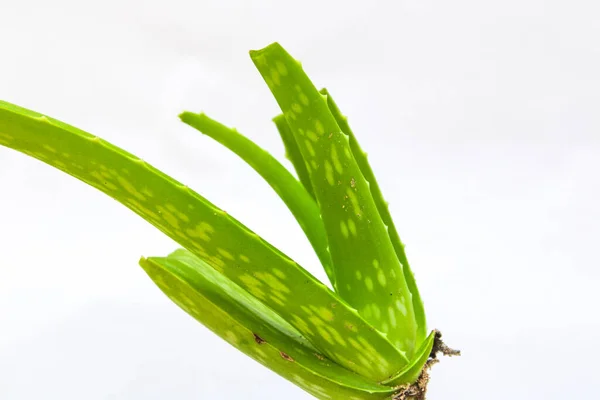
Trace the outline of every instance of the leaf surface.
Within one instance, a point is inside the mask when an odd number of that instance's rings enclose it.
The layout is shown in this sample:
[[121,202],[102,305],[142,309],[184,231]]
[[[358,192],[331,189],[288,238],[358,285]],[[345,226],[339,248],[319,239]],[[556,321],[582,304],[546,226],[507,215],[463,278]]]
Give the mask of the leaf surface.
[[408,384],[415,382],[418,378],[423,370],[424,365],[428,360],[431,354],[435,339],[435,332],[431,332],[429,336],[423,341],[415,353],[409,365],[408,365],[396,374],[381,383],[390,386],[396,386]]
[[389,211],[388,203],[384,199],[382,192],[378,184],[365,152],[361,148],[355,136],[348,123],[347,119],[340,110],[332,97],[326,89],[322,89],[320,92],[325,95],[329,109],[342,131],[348,135],[350,147],[353,155],[362,173],[369,185],[370,191],[380,216],[387,228],[388,233],[396,254],[403,268],[402,269],[408,288],[411,294],[413,307],[417,326],[417,336],[416,341],[417,345],[421,343],[427,335],[427,330],[426,317],[422,300],[412,271],[408,262],[404,247]]
[[294,328],[270,309],[194,255],[181,248],[167,257],[153,257],[141,260],[140,264],[150,277],[163,292],[182,309],[229,343],[265,366],[319,398],[355,399],[380,399],[391,396],[393,389],[370,381],[342,367],[324,356]]
[[313,199],[315,199],[314,192],[308,171],[306,167],[305,161],[299,148],[295,138],[288,125],[283,114],[280,114],[273,119],[284,145],[286,152],[286,156],[291,162],[297,174],[300,181]]
[[357,309],[362,316],[381,332],[385,334],[392,343],[411,357],[416,345],[416,324],[410,292],[405,281],[401,265],[396,255],[385,226],[379,214],[366,181],[352,153],[347,135],[343,133],[329,109],[326,101],[312,83],[301,67],[279,44],[275,43],[263,49],[251,52],[251,58],[275,97],[295,137],[306,164],[327,233],[336,281],[336,288],[341,297]]
[[375,381],[381,381],[407,365],[408,361],[385,337],[376,331],[335,294],[301,267],[232,217],[190,189],[152,167],[142,160],[90,134],[48,117],[4,102],[0,102],[0,144],[27,154],[61,170],[100,190],[129,208],[269,307],[302,333],[317,348],[341,365]]

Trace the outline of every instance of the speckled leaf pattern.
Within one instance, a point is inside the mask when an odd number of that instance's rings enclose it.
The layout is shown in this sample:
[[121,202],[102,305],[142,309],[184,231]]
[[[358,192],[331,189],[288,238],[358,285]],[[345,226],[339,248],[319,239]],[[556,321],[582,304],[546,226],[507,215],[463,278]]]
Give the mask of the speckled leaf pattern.
[[322,354],[295,329],[270,309],[188,251],[181,249],[166,257],[142,259],[139,263],[161,290],[181,308],[230,344],[270,369],[289,380],[318,398],[327,399],[379,399],[390,398],[394,389],[371,382],[331,361]]
[[402,269],[384,225],[370,192],[368,183],[363,176],[350,148],[348,136],[343,133],[329,110],[327,103],[304,72],[299,62],[295,61],[279,44],[275,43],[261,50],[251,52],[252,59],[277,101],[295,137],[306,164],[327,232],[338,292],[343,299],[358,309],[360,314],[410,358],[416,349],[416,325],[413,307]]
[[348,123],[347,119],[341,112],[331,95],[325,88],[320,91],[324,96],[325,94],[329,109],[342,131],[349,136],[349,142],[352,153],[363,175],[369,184],[370,191],[380,216],[387,227],[388,233],[397,256],[403,267],[404,276],[411,295],[415,318],[417,325],[417,344],[421,343],[427,335],[427,330],[426,317],[423,304],[415,279],[408,262],[404,247],[389,211],[388,204],[385,200],[366,155],[361,148]]
[[232,151],[245,161],[257,172],[261,175],[285,203],[296,219],[308,238],[316,253],[332,284],[334,283],[333,270],[331,259],[328,248],[327,238],[317,205],[299,181],[294,178],[286,168],[267,152],[250,140],[233,129],[227,127],[203,114],[197,114],[189,112],[185,112],[180,115],[182,121],[191,126],[220,143]]
[[300,181],[312,198],[316,200],[308,171],[306,165],[295,138],[287,123],[287,122],[283,114],[281,114],[272,119],[278,130],[285,147],[286,152],[286,156],[291,162],[297,174]]
[[297,264],[233,218],[184,185],[178,183],[138,158],[92,135],[45,116],[4,102],[0,102],[0,144],[4,145],[36,158],[65,172],[102,191],[132,210],[218,271],[268,306],[297,329],[329,358],[369,379],[376,381],[384,380],[408,364],[408,360],[382,335],[366,323],[359,314],[325,286]]

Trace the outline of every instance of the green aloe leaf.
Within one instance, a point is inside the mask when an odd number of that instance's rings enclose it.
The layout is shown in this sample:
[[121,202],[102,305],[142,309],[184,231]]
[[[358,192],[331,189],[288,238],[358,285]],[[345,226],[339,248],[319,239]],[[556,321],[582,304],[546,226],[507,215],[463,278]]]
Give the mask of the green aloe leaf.
[[422,343],[415,353],[410,364],[393,376],[380,383],[390,386],[395,386],[409,384],[415,382],[419,377],[423,370],[423,368],[430,356],[436,339],[436,333],[434,330]]
[[179,116],[182,121],[215,140],[236,154],[245,161],[257,172],[261,175],[285,203],[296,219],[308,238],[329,278],[331,283],[335,286],[332,263],[328,249],[327,238],[323,223],[320,217],[319,208],[300,182],[293,177],[288,170],[266,151],[235,130],[227,127],[203,114],[197,114],[189,112],[184,112]]
[[356,311],[305,270],[236,220],[190,189],[152,167],[142,160],[90,134],[48,117],[4,102],[0,102],[0,144],[27,154],[63,171],[100,190],[129,208],[265,304],[297,329],[328,357],[345,367],[375,381],[384,380],[407,365],[408,361],[386,338],[363,320]]
[[330,399],[378,399],[389,398],[394,391],[391,387],[372,382],[344,368],[322,355],[303,335],[270,309],[237,285],[188,251],[181,249],[166,257],[154,257],[140,260],[140,264],[161,290],[182,309],[229,343],[265,366],[319,398]]
[[300,181],[313,199],[316,199],[308,171],[304,159],[296,141],[287,123],[283,114],[279,114],[273,120],[279,132],[286,151],[286,156],[291,162],[297,174]]
[[336,278],[336,287],[341,297],[357,308],[362,316],[381,332],[410,358],[416,349],[416,322],[410,292],[405,281],[402,268],[371,194],[368,183],[363,176],[350,148],[348,136],[343,133],[329,109],[326,101],[304,72],[299,62],[293,59],[279,44],[275,43],[263,49],[251,52],[251,58],[275,97],[295,137],[306,163],[328,236],[328,240]]
[[421,343],[427,335],[427,330],[426,317],[422,300],[405,252],[404,247],[389,211],[388,203],[384,200],[382,192],[378,184],[365,152],[361,148],[355,136],[348,123],[348,120],[342,113],[327,89],[323,89],[319,92],[326,96],[327,104],[338,125],[344,133],[349,136],[349,142],[352,153],[362,173],[369,185],[370,191],[380,216],[387,228],[389,236],[397,256],[403,267],[403,272],[408,288],[411,293],[412,301],[417,327],[417,343]]

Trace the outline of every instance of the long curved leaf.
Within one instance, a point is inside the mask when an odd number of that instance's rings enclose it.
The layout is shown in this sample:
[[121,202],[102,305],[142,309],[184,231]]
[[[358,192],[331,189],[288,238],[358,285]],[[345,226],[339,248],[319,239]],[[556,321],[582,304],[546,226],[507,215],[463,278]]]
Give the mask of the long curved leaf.
[[285,203],[296,219],[308,238],[329,278],[335,288],[335,282],[330,254],[328,248],[326,233],[319,212],[319,208],[300,182],[293,177],[288,170],[266,151],[235,130],[227,127],[202,113],[198,114],[187,112],[180,114],[180,119],[185,123],[205,134],[229,149],[245,161],[257,172],[261,175]]
[[251,52],[251,58],[275,97],[295,137],[306,163],[327,233],[336,279],[336,287],[340,296],[358,309],[360,314],[411,358],[416,345],[416,326],[414,312],[402,269],[366,182],[352,154],[347,136],[341,130],[328,108],[327,104],[298,63],[276,42],[261,50]]
[[340,366],[323,355],[295,329],[270,309],[225,277],[188,251],[181,249],[166,257],[153,257],[141,260],[140,264],[161,290],[182,309],[232,345],[277,373],[319,398],[334,399],[378,399],[389,398],[394,389],[370,381]]
[[387,228],[390,239],[399,260],[403,267],[403,272],[408,288],[411,293],[412,300],[417,326],[417,344],[421,343],[427,335],[427,330],[426,317],[423,303],[412,271],[408,262],[404,247],[389,211],[388,203],[384,200],[382,192],[378,184],[365,152],[361,148],[355,136],[348,123],[347,119],[342,113],[326,88],[319,91],[325,95],[329,109],[342,131],[349,136],[349,142],[352,153],[362,173],[369,185],[370,191],[380,216]]
[[[408,361],[384,336],[373,330],[358,314],[335,294],[301,267],[229,215],[190,189],[155,169],[142,160],[92,135],[46,116],[0,101],[0,131],[2,144],[36,158],[65,172],[100,190],[125,205],[275,311],[279,315],[304,334],[318,349],[341,365],[375,381],[381,381],[407,365]],[[353,347],[352,343],[359,343],[358,348]]]

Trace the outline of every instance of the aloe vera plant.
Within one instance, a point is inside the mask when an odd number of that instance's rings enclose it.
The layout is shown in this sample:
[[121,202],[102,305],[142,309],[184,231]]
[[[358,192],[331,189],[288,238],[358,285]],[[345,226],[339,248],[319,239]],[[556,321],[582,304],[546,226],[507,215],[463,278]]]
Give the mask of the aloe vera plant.
[[396,229],[371,168],[345,118],[327,91],[317,90],[299,64],[277,42],[249,54],[283,112],[273,119],[298,178],[248,138],[203,114],[183,112],[180,120],[232,150],[260,174],[287,205],[310,241],[332,285],[333,291],[291,259],[208,200],[132,155],[95,136],[44,115],[0,101],[0,143],[49,164],[102,191],[139,215],[184,247],[165,257],[141,258],[140,265],[156,285],[182,309],[233,346],[316,397],[323,399],[387,399],[424,398],[427,367],[442,348],[437,331],[428,332],[422,301]]

